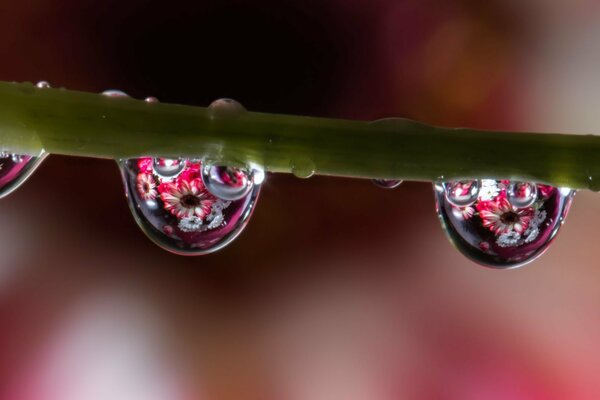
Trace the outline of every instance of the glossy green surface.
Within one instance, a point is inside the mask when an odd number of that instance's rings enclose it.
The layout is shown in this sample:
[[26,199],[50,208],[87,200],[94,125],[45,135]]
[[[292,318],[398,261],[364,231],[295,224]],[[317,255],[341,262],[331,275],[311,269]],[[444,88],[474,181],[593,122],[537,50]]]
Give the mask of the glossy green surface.
[[310,165],[319,174],[342,176],[432,181],[461,178],[488,178],[528,180],[579,189],[584,188],[600,190],[600,136],[497,132],[432,127],[405,119],[387,119],[375,123],[247,112],[236,115],[213,115],[205,108],[159,103],[148,103],[139,100],[105,97],[101,95],[57,89],[39,89],[30,84],[0,83],[0,148],[15,152],[37,154],[43,147],[48,153],[117,159],[144,156],[184,156],[203,157],[235,163],[256,163],[273,172],[291,172],[295,165]]

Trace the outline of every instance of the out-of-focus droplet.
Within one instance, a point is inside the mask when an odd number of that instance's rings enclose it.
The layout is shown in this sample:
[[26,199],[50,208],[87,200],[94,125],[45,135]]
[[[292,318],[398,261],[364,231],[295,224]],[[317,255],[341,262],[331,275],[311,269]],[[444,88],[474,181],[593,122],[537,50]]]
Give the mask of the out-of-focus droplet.
[[537,184],[535,200],[527,207],[518,207],[509,200],[507,192],[511,182],[503,180],[487,180],[481,180],[481,186],[476,201],[466,206],[457,206],[449,201],[444,185],[440,183],[434,184],[437,212],[443,227],[449,239],[459,251],[472,260],[480,264],[495,268],[514,268],[525,264],[533,260],[544,252],[558,232],[568,213],[575,191],[565,188],[558,188],[546,185]]
[[311,178],[315,173],[315,165],[313,161],[309,159],[305,158],[296,158],[291,161],[290,166],[292,174],[298,178],[305,179]]
[[537,198],[537,187],[535,183],[529,182],[511,182],[507,189],[507,197],[510,203],[514,206],[518,208],[523,208],[531,206],[535,202]]
[[186,161],[182,158],[153,158],[152,166],[155,174],[166,180],[173,179],[179,175],[184,169],[186,165]]
[[159,102],[158,98],[151,96],[149,97],[147,97],[143,100],[147,103],[159,103]]
[[201,176],[204,185],[209,192],[216,197],[226,200],[238,200],[244,197],[251,191],[254,184],[253,172],[247,169],[220,165],[213,165],[205,162],[202,167]]
[[46,81],[39,81],[36,85],[37,88],[42,89],[46,89],[51,88],[51,85]]
[[118,90],[110,89],[111,90],[106,90],[101,93],[104,96],[114,98],[126,98],[130,97],[128,94],[122,91]]
[[224,116],[236,114],[246,111],[243,105],[235,100],[227,98],[223,98],[215,100],[208,107],[209,112],[213,115],[220,116]]
[[150,239],[166,250],[183,255],[201,255],[215,251],[225,246],[238,236],[246,225],[255,206],[261,187],[260,177],[254,180],[250,191],[238,200],[229,200],[215,196],[204,185],[201,175],[204,165],[199,161],[184,161],[184,169],[174,178],[165,179],[155,172],[153,157],[119,161],[130,208],[138,224]]
[[442,184],[447,201],[455,206],[462,207],[473,204],[477,199],[480,188],[480,181],[476,180],[459,180],[455,181],[443,182]]
[[42,151],[38,156],[23,155],[6,152],[0,153],[0,198],[3,198],[15,190],[26,181],[26,180],[42,162],[47,155],[48,154]]
[[373,184],[381,188],[388,189],[393,189],[398,187],[402,184],[403,180],[385,179],[372,179]]

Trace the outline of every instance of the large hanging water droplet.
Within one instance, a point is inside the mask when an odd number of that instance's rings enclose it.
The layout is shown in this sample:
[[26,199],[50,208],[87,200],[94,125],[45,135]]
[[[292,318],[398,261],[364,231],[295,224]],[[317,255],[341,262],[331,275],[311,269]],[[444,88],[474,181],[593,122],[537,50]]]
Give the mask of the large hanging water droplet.
[[467,206],[473,204],[477,199],[479,193],[480,183],[478,180],[460,180],[458,181],[443,182],[442,184],[447,201],[454,205],[454,206],[461,207]]
[[393,189],[398,187],[402,184],[403,180],[385,179],[372,179],[372,183],[377,186],[384,189]]
[[201,176],[206,189],[213,195],[221,199],[234,201],[243,198],[251,191],[254,184],[253,173],[247,169],[205,163],[202,167]]
[[449,201],[444,185],[440,183],[434,184],[437,212],[443,227],[449,239],[459,251],[472,260],[483,265],[496,268],[511,268],[523,265],[533,260],[544,252],[558,232],[568,212],[575,191],[567,189],[538,184],[534,201],[526,207],[519,207],[509,200],[507,192],[511,185],[510,181],[482,180],[476,201],[466,206],[456,206]]
[[42,151],[39,156],[22,155],[6,152],[0,153],[0,198],[3,198],[15,190],[27,180],[27,179],[41,163],[48,154]]
[[254,174],[251,190],[238,200],[229,200],[218,197],[208,191],[201,178],[202,162],[183,160],[184,169],[174,178],[165,178],[155,172],[153,157],[119,161],[125,185],[129,205],[137,223],[150,239],[166,250],[183,255],[201,255],[215,251],[225,246],[238,236],[246,225],[255,206],[264,176],[260,173]]

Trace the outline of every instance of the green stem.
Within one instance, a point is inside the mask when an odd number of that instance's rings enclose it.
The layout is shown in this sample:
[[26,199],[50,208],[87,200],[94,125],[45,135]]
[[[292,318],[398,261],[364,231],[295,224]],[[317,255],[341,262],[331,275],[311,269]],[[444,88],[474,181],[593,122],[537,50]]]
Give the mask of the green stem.
[[118,159],[145,156],[164,156],[207,157],[233,163],[256,163],[273,172],[294,172],[298,175],[309,175],[312,170],[318,174],[370,178],[389,178],[433,181],[443,179],[472,178],[494,178],[528,180],[579,189],[586,188],[600,191],[600,137],[588,135],[571,135],[504,132],[433,127],[405,119],[390,119],[373,123],[248,112],[232,115],[215,115],[206,108],[146,102],[57,89],[38,89],[30,84],[0,83],[0,147],[17,153],[36,154],[42,149],[49,153]]

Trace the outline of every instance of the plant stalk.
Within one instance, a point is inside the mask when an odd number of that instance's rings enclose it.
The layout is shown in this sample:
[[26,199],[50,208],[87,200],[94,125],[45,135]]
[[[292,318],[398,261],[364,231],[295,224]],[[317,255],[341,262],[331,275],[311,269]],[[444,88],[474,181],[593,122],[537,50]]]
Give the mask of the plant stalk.
[[39,89],[28,83],[17,84],[0,82],[0,149],[23,154],[38,154],[42,149],[52,154],[121,159],[149,156],[206,158],[213,161],[236,164],[257,164],[272,172],[292,172],[299,176],[308,176],[312,173],[348,177],[397,179],[428,181],[474,178],[490,178],[532,181],[577,189],[600,190],[600,136],[548,134],[441,128],[399,118],[368,122],[246,112],[236,113],[215,113],[206,108],[160,103],[149,103],[128,98],[110,98],[96,94],[58,89]]

